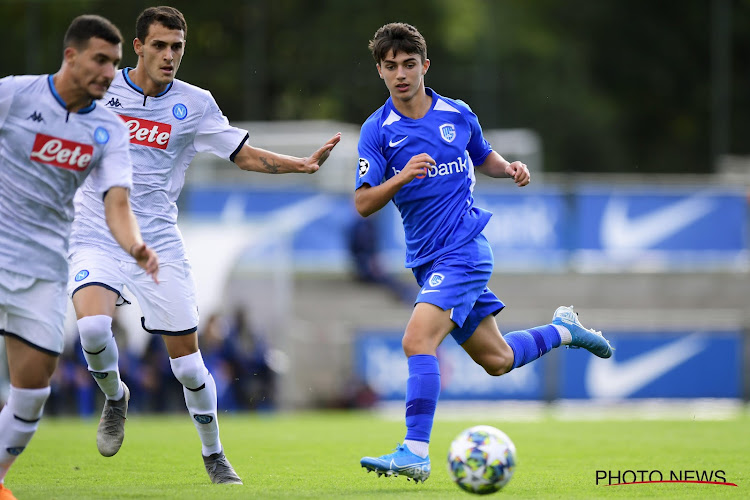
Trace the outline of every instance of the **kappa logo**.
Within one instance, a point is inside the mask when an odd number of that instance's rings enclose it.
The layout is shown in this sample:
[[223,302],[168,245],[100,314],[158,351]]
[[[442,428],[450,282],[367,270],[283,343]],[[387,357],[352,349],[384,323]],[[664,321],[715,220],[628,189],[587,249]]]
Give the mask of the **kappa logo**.
[[203,424],[208,424],[212,422],[214,418],[210,415],[198,414],[194,414],[194,418],[198,423]]
[[438,286],[442,283],[444,279],[444,275],[443,275],[439,273],[433,273],[428,281],[429,286],[433,287],[437,287]]
[[369,171],[370,165],[368,160],[363,158],[359,158],[359,176],[362,177]]
[[117,108],[122,107],[122,105],[120,102],[118,98],[113,97],[104,105],[107,106]]
[[106,372],[102,372],[90,371],[91,375],[95,378],[100,380],[104,379],[108,377],[108,373]]
[[452,123],[447,123],[440,126],[440,130],[441,136],[445,141],[450,143],[455,139],[456,135],[455,127]]
[[35,111],[26,119],[29,119],[36,122],[44,122],[41,112]]

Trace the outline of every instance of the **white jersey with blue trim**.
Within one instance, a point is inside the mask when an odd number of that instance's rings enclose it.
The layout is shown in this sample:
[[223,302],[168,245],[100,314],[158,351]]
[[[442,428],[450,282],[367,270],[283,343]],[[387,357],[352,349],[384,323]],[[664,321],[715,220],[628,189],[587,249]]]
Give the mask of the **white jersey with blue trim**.
[[399,173],[413,156],[423,153],[429,154],[437,163],[424,178],[417,178],[401,188],[392,200],[401,214],[406,238],[406,267],[416,267],[465,244],[481,232],[491,217],[491,212],[474,207],[473,188],[475,183],[474,164],[481,165],[493,149],[484,138],[477,117],[465,103],[444,97],[427,87],[426,94],[432,98],[432,107],[421,119],[412,119],[401,114],[396,110],[391,98],[365,121],[361,130],[358,148],[360,157],[356,185],[356,190],[365,184],[375,186]]
[[[142,90],[129,79],[128,72],[133,68],[125,68],[118,72],[101,104],[118,114],[127,127],[133,164],[133,188],[131,192],[131,204],[145,242],[158,253],[161,263],[185,260],[184,244],[177,225],[178,209],[176,202],[184,184],[186,170],[197,152],[207,152],[232,161],[248,137],[247,132],[231,126],[208,91],[176,79],[158,96],[145,96]],[[107,251],[118,260],[133,261],[132,257],[122,250],[106,229],[106,224],[101,207],[102,200],[86,182],[76,197],[76,212],[70,249],[74,252],[79,245],[98,247]]]
[[67,264],[68,242],[74,213],[73,200],[76,190],[86,179],[93,195],[102,200],[104,193],[113,186],[131,188],[131,166],[126,130],[121,120],[96,102],[74,113],[69,113],[64,102],[55,89],[52,75],[25,75],[0,78],[0,268],[40,279],[61,282],[67,281]]

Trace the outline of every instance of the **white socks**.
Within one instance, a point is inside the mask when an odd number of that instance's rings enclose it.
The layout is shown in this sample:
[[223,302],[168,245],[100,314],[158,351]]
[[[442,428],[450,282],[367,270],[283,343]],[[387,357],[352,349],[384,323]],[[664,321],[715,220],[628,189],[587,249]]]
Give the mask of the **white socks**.
[[23,451],[30,441],[38,428],[39,421],[42,415],[44,405],[50,393],[50,386],[39,389],[26,389],[16,388],[11,385],[7,403],[0,413],[0,484],[4,482],[5,475],[17,457]]
[[116,342],[111,329],[112,318],[104,315],[82,317],[77,323],[84,355],[88,365],[88,369],[107,398],[111,400],[120,400],[124,394],[122,387],[118,365],[119,354]]
[[404,445],[413,453],[423,458],[427,457],[429,453],[429,443],[420,441],[408,440],[404,440]]
[[561,339],[561,345],[569,345],[572,341],[572,337],[569,329],[564,326],[555,324],[550,324],[557,329],[560,335]]
[[217,397],[215,381],[206,368],[200,350],[195,353],[177,358],[170,358],[170,365],[175,376],[182,385],[187,408],[193,420],[202,444],[202,455],[207,456],[220,452],[222,448],[219,436],[219,429],[217,419]]

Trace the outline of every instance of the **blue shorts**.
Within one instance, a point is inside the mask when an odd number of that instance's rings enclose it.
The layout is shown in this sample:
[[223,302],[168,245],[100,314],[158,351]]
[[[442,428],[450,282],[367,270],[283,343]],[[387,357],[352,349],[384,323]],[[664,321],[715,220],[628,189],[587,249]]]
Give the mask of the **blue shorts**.
[[505,306],[487,286],[493,270],[494,260],[491,248],[486,238],[480,233],[471,241],[459,248],[440,256],[435,260],[417,267],[412,270],[421,289],[415,301],[429,303],[451,312],[451,319],[458,327],[450,332],[459,345],[468,340],[485,317],[499,313]]

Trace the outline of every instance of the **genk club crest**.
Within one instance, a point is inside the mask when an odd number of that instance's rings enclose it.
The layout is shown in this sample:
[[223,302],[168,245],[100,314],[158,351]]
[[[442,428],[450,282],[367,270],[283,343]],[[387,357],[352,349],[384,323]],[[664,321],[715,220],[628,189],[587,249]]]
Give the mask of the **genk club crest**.
[[440,130],[441,136],[446,142],[451,142],[456,138],[456,133],[454,125],[450,123],[447,123],[440,126]]
[[428,283],[431,287],[435,287],[439,286],[442,282],[444,278],[443,274],[437,273],[433,273],[428,282]]

